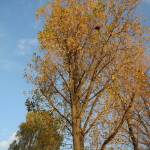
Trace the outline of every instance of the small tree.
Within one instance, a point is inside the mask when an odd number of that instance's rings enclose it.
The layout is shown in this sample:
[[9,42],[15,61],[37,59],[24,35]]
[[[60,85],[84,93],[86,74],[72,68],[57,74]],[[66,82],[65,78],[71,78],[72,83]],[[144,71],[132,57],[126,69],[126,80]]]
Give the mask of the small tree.
[[62,142],[62,137],[58,132],[59,126],[59,122],[57,121],[51,116],[46,112],[29,112],[27,116],[26,122],[21,124],[20,127],[19,131],[18,131],[16,136],[16,140],[10,145],[9,150],[59,150],[60,147]]

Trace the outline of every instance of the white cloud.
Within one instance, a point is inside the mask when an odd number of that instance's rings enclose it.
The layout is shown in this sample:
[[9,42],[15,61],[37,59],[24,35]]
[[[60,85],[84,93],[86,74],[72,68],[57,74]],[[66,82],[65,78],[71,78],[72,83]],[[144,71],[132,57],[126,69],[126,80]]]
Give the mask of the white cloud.
[[18,43],[17,48],[19,49],[18,54],[20,55],[24,55],[22,56],[29,54],[30,52],[34,52],[32,50],[36,49],[38,46],[38,40],[33,38],[34,39],[21,39]]
[[25,57],[32,56],[33,52],[38,48],[38,40],[33,38],[29,39],[22,39],[18,41],[17,48],[14,53],[14,56],[10,58],[5,58],[5,59],[0,57],[0,72],[1,70],[9,72],[14,71],[21,71],[23,68],[23,61],[19,59],[21,58],[19,57],[23,56],[24,57],[23,60],[27,59]]
[[0,150],[7,150],[9,146],[12,142],[13,141],[16,139],[16,132],[14,133],[9,137],[8,138],[7,140],[0,140]]

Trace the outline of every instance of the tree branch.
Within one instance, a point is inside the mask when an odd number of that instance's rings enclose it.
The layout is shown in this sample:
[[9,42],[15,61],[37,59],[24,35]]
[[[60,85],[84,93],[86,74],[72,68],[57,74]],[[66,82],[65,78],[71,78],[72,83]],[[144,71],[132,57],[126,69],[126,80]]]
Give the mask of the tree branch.
[[101,149],[102,150],[104,150],[105,146],[114,138],[123,124],[125,120],[127,114],[132,106],[134,100],[135,94],[133,94],[131,98],[131,100],[128,106],[123,115],[121,120],[120,121],[119,126],[118,124],[117,128],[114,129],[114,130],[110,135],[103,143]]

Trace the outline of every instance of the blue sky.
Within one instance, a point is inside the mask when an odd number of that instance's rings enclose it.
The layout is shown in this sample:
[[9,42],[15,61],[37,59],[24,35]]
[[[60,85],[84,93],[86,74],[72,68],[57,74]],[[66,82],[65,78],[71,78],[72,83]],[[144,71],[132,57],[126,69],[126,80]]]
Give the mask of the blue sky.
[[[26,110],[24,104],[26,98],[23,92],[29,90],[29,86],[23,77],[26,64],[30,62],[33,51],[37,48],[38,43],[36,38],[37,34],[40,29],[40,23],[36,21],[35,16],[36,11],[41,5],[47,1],[45,0],[0,0],[0,150],[7,150],[8,144],[14,139],[14,135],[17,130],[19,124],[25,120],[25,116]],[[147,19],[147,24],[149,24],[150,16],[150,0],[144,0],[139,9],[139,13],[145,15]]]
[[29,86],[23,77],[26,64],[30,62],[33,51],[37,48],[37,41],[36,37],[40,27],[40,23],[36,21],[35,17],[35,13],[38,8],[44,3],[44,0],[40,1],[41,0],[0,0],[0,150],[5,150],[9,142],[14,138],[14,134],[17,129],[19,124],[24,121],[26,112],[24,104],[26,98],[22,92],[29,90]]

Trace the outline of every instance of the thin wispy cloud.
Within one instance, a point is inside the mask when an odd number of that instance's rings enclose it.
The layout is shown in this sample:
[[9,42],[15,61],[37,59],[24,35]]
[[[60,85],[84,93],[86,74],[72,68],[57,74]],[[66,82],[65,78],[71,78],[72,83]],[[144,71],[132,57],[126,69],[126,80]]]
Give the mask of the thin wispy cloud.
[[0,150],[7,150],[9,146],[12,142],[13,141],[16,139],[16,132],[11,135],[10,136],[7,140],[0,140]]
[[18,49],[18,54],[20,55],[24,55],[22,56],[26,55],[31,54],[29,53],[34,52],[32,51],[38,47],[38,40],[33,38],[34,39],[21,39],[18,43],[17,47]]
[[14,71],[20,70],[22,66],[21,65],[21,64],[14,60],[5,59],[1,59],[3,60],[0,60],[0,70],[7,72],[10,72],[16,70]]
[[0,33],[0,39],[4,38],[6,36],[4,34]]
[[34,49],[35,51],[38,47],[38,40],[33,38],[29,39],[22,39],[18,41],[17,48],[14,53],[15,55],[15,57],[10,59],[11,58],[0,58],[0,70],[8,72],[20,70],[22,67],[22,63],[17,59],[21,57],[20,56],[24,57],[25,60],[25,56],[32,56]]
[[144,0],[142,1],[148,4],[150,4],[150,0]]

